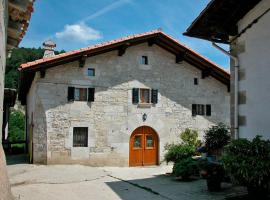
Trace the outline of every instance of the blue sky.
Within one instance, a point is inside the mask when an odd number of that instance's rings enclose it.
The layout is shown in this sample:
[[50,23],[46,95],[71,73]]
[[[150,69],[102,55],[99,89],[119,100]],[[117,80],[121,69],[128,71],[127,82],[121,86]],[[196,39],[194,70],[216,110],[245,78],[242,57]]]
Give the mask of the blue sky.
[[126,36],[132,34],[144,32],[160,28],[166,33],[172,36],[196,51],[215,62],[226,69],[228,69],[229,63],[229,59],[211,46],[211,43],[203,40],[188,37],[181,35],[191,23],[206,6],[209,0],[36,0],[34,10],[27,33],[20,46],[27,47],[39,47],[46,39],[51,39],[56,42],[58,51],[63,49],[67,51],[84,47],[101,42]]

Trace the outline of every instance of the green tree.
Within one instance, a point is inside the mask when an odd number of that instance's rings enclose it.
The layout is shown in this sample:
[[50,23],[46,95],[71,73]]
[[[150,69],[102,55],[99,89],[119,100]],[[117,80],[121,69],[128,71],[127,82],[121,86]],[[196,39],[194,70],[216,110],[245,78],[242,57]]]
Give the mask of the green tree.
[[181,138],[183,144],[186,145],[187,145],[195,147],[199,147],[201,143],[200,139],[199,141],[198,138],[198,132],[195,130],[193,130],[188,128],[180,134],[180,138]]
[[20,140],[24,140],[25,138],[25,119],[24,114],[20,111],[13,111],[10,113],[9,126],[9,131],[8,140],[12,142]]
[[[18,84],[18,68],[19,68],[21,64],[32,61],[42,58],[44,53],[44,49],[40,48],[25,48],[21,47],[23,48],[18,48],[13,50],[10,58],[8,58],[6,63],[5,82],[5,87],[10,88],[17,88]],[[55,51],[55,54],[64,53],[65,51],[61,50],[63,51],[57,52],[59,51]]]

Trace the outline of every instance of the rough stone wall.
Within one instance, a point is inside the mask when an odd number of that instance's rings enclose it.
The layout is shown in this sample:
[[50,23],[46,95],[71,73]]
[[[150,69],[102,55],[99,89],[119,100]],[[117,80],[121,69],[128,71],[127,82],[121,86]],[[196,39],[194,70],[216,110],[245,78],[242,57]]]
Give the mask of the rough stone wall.
[[12,199],[12,197],[10,189],[9,182],[6,169],[6,164],[5,155],[2,146],[2,130],[3,110],[3,104],[4,84],[4,79],[6,60],[6,40],[7,14],[6,9],[7,11],[7,2],[4,0],[0,0],[0,200],[7,200]]
[[[145,125],[154,128],[159,136],[160,147],[159,153],[162,162],[164,151],[164,144],[178,141],[180,132],[187,128],[197,129],[202,137],[203,131],[210,126],[219,122],[223,122],[229,125],[229,95],[227,87],[212,77],[201,79],[201,71],[185,62],[179,64],[175,64],[175,56],[155,45],[151,47],[146,44],[130,47],[123,56],[118,56],[116,51],[88,58],[84,68],[79,68],[78,62],[69,63],[64,65],[48,69],[44,79],[37,73],[33,84],[36,88],[35,93],[36,97],[34,106],[28,103],[28,107],[33,106],[34,118],[34,140],[42,135],[43,139],[47,138],[47,144],[38,151],[47,152],[47,163],[80,163],[92,165],[110,165],[127,166],[129,154],[129,138],[133,131],[138,127]],[[158,104],[147,108],[141,108],[132,104],[132,88],[145,88],[159,89]],[[95,102],[67,102],[67,96],[68,86],[81,87],[92,87],[96,88]],[[73,127],[88,127],[88,148],[72,147],[73,135]],[[191,104],[212,104],[212,117],[201,116],[191,117]],[[87,77],[87,68],[96,68],[96,77]],[[139,65],[141,56],[148,56],[149,65]],[[195,77],[199,79],[199,86],[193,83]],[[142,116],[146,112],[147,120],[143,123]],[[34,155],[34,162],[41,160]]]

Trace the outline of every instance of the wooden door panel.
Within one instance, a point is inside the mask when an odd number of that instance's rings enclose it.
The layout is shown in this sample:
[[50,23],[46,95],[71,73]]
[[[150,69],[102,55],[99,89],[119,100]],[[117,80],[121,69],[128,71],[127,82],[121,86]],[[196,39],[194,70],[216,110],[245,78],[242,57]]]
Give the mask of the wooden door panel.
[[148,127],[144,127],[144,139],[145,143],[144,150],[144,159],[143,161],[144,165],[156,165],[157,163],[157,139],[156,134],[152,129]]
[[136,166],[153,165],[157,165],[158,163],[158,138],[156,133],[152,128],[144,126],[144,127],[137,128],[133,133],[130,139],[130,153],[129,162],[130,166]]
[[130,142],[130,166],[142,166],[143,164],[143,140],[144,140],[142,132],[140,129],[137,129],[133,135],[132,136]]

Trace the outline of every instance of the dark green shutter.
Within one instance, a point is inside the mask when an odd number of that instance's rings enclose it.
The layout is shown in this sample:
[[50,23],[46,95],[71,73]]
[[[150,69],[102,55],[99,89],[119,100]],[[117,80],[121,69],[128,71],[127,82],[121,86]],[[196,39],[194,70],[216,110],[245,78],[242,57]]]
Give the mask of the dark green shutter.
[[192,104],[192,116],[196,116],[197,114],[197,108],[196,104]]
[[158,103],[158,90],[154,89],[152,89],[151,94],[151,103],[156,104]]
[[211,105],[209,104],[210,105],[206,105],[206,116],[211,116]]
[[73,87],[68,87],[68,98],[67,96],[68,100],[69,101],[74,101],[74,94],[75,88]]
[[133,88],[132,91],[132,103],[134,104],[138,104],[139,102],[139,89],[137,88]]
[[94,102],[95,96],[95,88],[88,88],[88,102]]

